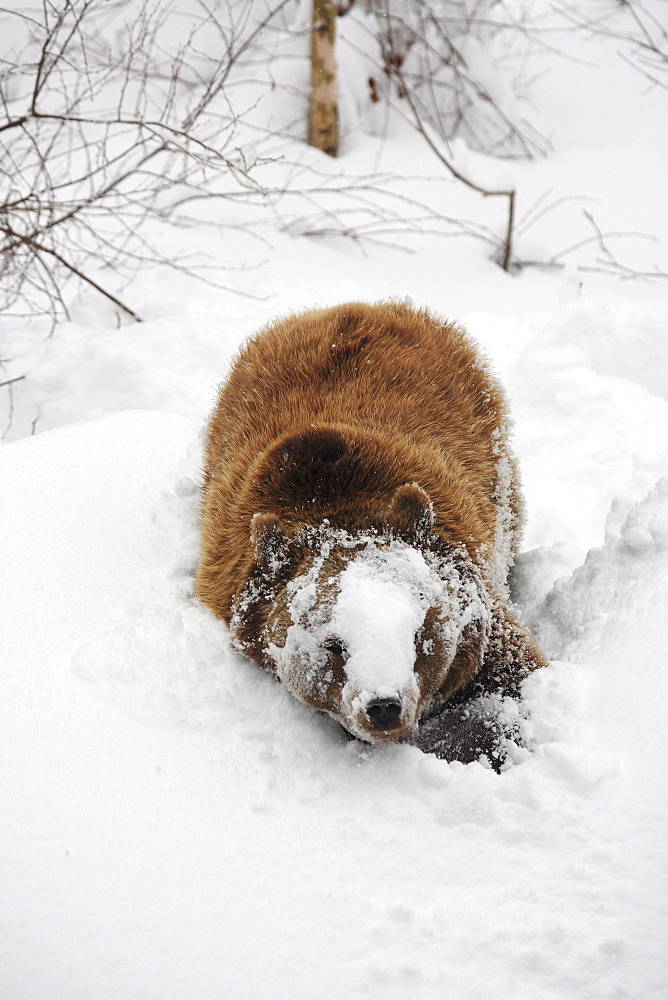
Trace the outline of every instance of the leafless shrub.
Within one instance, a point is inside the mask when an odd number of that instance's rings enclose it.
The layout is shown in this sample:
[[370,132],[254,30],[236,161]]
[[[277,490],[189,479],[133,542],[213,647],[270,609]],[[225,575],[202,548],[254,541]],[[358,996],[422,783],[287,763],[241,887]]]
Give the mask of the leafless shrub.
[[631,241],[637,240],[647,243],[658,243],[658,239],[650,234],[641,232],[619,231],[604,232],[590,211],[584,210],[583,215],[592,234],[558,250],[544,260],[518,260],[515,265],[519,268],[531,267],[546,270],[562,268],[568,263],[576,259],[576,254],[584,248],[596,247],[596,256],[587,263],[577,263],[577,271],[584,273],[597,273],[621,279],[645,280],[668,279],[668,273],[664,272],[655,264],[652,269],[642,270],[624,263],[610,245],[614,242],[626,246]]
[[146,219],[168,219],[182,192],[204,187],[213,176],[225,175],[233,188],[242,192],[257,187],[253,172],[264,157],[259,145],[241,152],[238,140],[239,119],[227,96],[231,70],[253,46],[260,34],[280,17],[289,0],[276,3],[238,2],[210,6],[194,0],[180,23],[170,5],[154,0],[128,4],[118,0],[43,0],[40,8],[31,11],[21,1],[0,11],[5,53],[0,59],[0,153],[0,309],[19,308],[56,315],[68,314],[62,290],[65,279],[72,275],[102,293],[130,318],[140,319],[134,310],[118,297],[117,280],[99,277],[105,267],[120,275],[132,273],[139,265],[157,261],[179,266],[152,246],[144,234]]
[[400,3],[395,0],[367,0],[366,6],[375,21],[375,35],[379,43],[384,84],[379,85],[374,77],[370,79],[372,100],[379,100],[381,91],[408,118],[451,177],[484,197],[503,198],[507,206],[506,222],[502,236],[497,239],[494,258],[506,271],[513,265],[513,243],[516,197],[515,189],[480,183],[458,164],[451,141],[459,136],[475,148],[491,155],[528,155],[546,151],[548,144],[524,121],[521,128],[502,107],[473,67],[474,62],[480,63],[483,49],[495,33],[509,27],[520,31],[521,24],[492,19],[491,9],[500,5],[491,0],[448,0],[444,3],[422,0]]
[[374,87],[387,98],[410,99],[412,115],[437,136],[447,149],[456,136],[463,138],[471,149],[502,157],[526,157],[543,154],[549,150],[549,143],[520,111],[519,97],[528,84],[523,71],[524,58],[531,44],[530,27],[525,14],[518,13],[517,6],[500,3],[496,0],[367,0],[366,7],[372,18],[372,31],[379,47],[378,60],[382,75],[373,80]]
[[506,200],[505,224],[501,233],[493,235],[494,259],[506,270],[519,270],[524,266],[560,267],[583,247],[598,247],[598,256],[593,263],[581,265],[583,270],[593,270],[621,277],[665,278],[659,267],[644,272],[624,265],[610,250],[609,240],[651,238],[650,234],[602,232],[590,211],[583,214],[593,233],[540,262],[524,260],[515,247],[516,239],[541,217],[571,198],[543,204],[538,215],[531,212],[517,225],[517,193],[514,187],[484,182],[474,176],[458,154],[458,139],[474,150],[495,157],[535,156],[549,152],[550,144],[519,111],[522,97],[527,97],[531,80],[528,69],[533,51],[552,52],[555,58],[569,58],[561,51],[566,35],[575,29],[593,43],[611,39],[619,42],[618,54],[656,86],[665,87],[668,80],[668,30],[661,16],[666,0],[586,0],[581,5],[559,0],[533,16],[528,5],[506,3],[501,0],[364,0],[369,35],[377,42],[377,72],[369,81],[371,102],[384,100],[416,129],[450,176],[482,196]]
[[639,72],[653,85],[668,90],[668,24],[666,20],[666,5],[664,0],[608,0],[594,3],[590,0],[576,4],[562,0],[552,5],[555,16],[567,24],[570,30],[575,29],[589,39],[608,39],[618,43],[618,52],[621,58]]

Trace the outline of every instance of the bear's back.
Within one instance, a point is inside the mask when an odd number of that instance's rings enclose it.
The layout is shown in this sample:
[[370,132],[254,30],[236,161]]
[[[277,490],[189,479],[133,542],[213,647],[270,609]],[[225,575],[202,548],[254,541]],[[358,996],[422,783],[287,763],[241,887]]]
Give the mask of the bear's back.
[[426,311],[395,302],[372,305],[357,303],[303,313],[274,323],[245,342],[221,391],[209,426],[204,477],[202,557],[199,574],[199,592],[215,591],[217,608],[223,617],[247,576],[251,562],[250,525],[255,513],[275,513],[288,528],[324,522],[351,531],[384,526],[385,513],[394,491],[404,483],[417,483],[427,492],[433,505],[435,530],[451,545],[465,544],[474,559],[499,547],[500,470],[506,462],[510,492],[503,501],[509,546],[519,515],[512,468],[505,449],[506,411],[502,392],[471,340],[458,326],[439,322]]
[[426,310],[415,310],[401,303],[353,304],[307,312],[274,323],[246,341],[221,392],[209,431],[208,464],[212,468],[226,452],[248,468],[256,454],[294,429],[321,424],[340,425],[385,435],[393,434],[418,446],[437,447],[489,482],[490,449],[493,437],[505,420],[505,406],[500,389],[468,336],[458,326],[438,322]]

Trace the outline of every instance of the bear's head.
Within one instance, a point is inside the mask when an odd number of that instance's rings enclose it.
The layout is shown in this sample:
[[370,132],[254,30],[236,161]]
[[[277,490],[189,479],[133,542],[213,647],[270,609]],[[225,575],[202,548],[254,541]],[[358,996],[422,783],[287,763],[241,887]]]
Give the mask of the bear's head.
[[432,534],[433,522],[429,498],[417,485],[407,484],[397,490],[379,528],[351,532],[325,523],[289,532],[274,514],[255,515],[252,528],[254,563],[248,582],[236,601],[231,624],[236,644],[271,670],[298,699],[336,718],[351,734],[369,742],[395,741],[413,731],[418,721],[471,679],[481,665],[489,625],[488,601],[483,584],[465,549],[444,545]]

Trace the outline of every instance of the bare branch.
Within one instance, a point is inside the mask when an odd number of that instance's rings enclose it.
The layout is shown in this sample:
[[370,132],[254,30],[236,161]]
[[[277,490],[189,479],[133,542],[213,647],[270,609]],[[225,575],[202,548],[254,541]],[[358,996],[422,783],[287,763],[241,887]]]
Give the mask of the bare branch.
[[454,164],[442,151],[432,138],[429,131],[419,113],[410,91],[406,85],[401,70],[398,66],[393,69],[394,74],[400,82],[404,91],[404,96],[412,113],[414,126],[423,137],[432,151],[455,179],[485,197],[505,197],[508,201],[508,212],[506,230],[500,263],[503,269],[509,271],[512,259],[512,245],[515,209],[515,190],[498,190],[482,187],[458,170]]
[[25,379],[26,375],[22,375],[17,377],[0,382],[0,388],[3,388],[12,385]]

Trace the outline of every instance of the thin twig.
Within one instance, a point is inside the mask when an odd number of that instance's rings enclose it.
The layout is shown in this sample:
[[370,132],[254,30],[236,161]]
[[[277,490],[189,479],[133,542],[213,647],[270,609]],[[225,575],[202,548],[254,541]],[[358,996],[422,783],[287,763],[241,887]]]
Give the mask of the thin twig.
[[0,383],[0,388],[4,388],[4,387],[12,385],[25,379],[27,376],[23,375],[1,382]]

